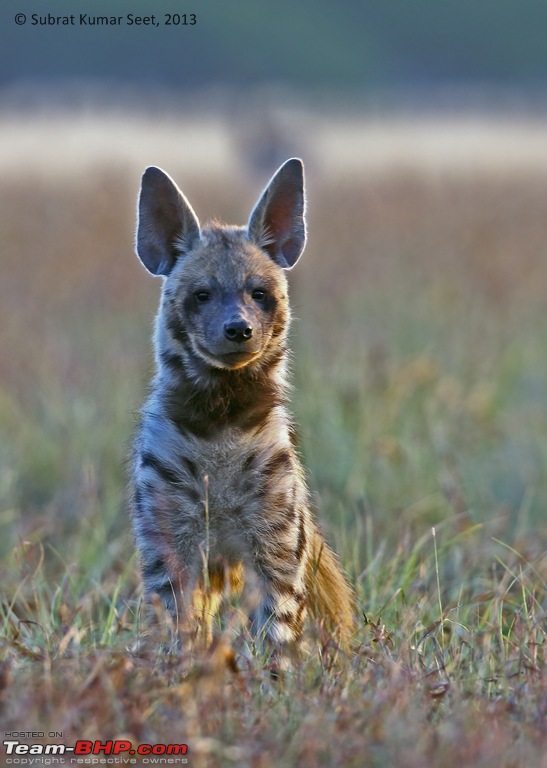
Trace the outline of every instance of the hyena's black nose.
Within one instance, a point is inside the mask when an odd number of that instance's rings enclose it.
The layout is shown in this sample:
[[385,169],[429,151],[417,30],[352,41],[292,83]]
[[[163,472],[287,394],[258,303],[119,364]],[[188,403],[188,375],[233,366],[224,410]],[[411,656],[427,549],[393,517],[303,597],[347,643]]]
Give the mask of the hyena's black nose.
[[227,339],[231,341],[242,342],[249,340],[252,337],[253,331],[252,325],[245,319],[238,318],[227,322],[224,325],[224,334]]

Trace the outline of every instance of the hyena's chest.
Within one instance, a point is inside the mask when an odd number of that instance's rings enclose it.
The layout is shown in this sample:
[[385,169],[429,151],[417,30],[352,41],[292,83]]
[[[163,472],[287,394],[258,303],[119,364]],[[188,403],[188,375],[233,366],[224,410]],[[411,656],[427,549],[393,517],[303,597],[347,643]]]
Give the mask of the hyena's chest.
[[167,527],[173,539],[208,540],[212,552],[233,560],[240,560],[249,549],[249,542],[279,525],[280,518],[285,518],[299,493],[300,478],[288,434],[282,425],[265,424],[258,434],[248,434],[228,429],[207,440],[181,434],[169,419],[153,416],[142,422],[137,459],[137,483],[152,502],[149,508],[154,518],[151,522],[157,527]]
[[203,507],[207,504],[207,510],[211,523],[219,525],[224,522],[235,522],[245,511],[250,509],[258,493],[259,480],[255,471],[248,466],[252,461],[252,447],[238,440],[234,441],[226,434],[215,440],[202,440],[192,446],[193,463],[196,469],[197,483],[193,485],[197,492],[202,494],[200,501]]

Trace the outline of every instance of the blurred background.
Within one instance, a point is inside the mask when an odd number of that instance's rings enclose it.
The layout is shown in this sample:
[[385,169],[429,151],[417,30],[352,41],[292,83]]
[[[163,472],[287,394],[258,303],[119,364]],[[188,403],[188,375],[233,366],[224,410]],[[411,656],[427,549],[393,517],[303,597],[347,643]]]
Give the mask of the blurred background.
[[[425,0],[372,2],[209,0],[159,3],[89,0],[86,26],[70,1],[51,0],[48,4],[6,0],[0,12],[0,537],[6,579],[18,544],[44,547],[52,571],[70,568],[101,581],[122,570],[133,551],[125,505],[125,462],[134,423],[153,364],[149,340],[161,285],[143,271],[133,252],[135,202],[142,170],[149,164],[161,165],[176,179],[202,220],[213,217],[244,224],[262,187],[282,160],[300,154],[307,167],[310,241],[304,257],[290,277],[294,310],[294,408],[301,431],[301,446],[321,519],[356,572],[374,555],[373,542],[417,536],[431,526],[484,527],[488,535],[541,548],[547,499],[547,5],[539,0],[430,3]],[[92,25],[90,18],[154,14],[160,26]],[[196,14],[196,24],[163,26],[167,14]],[[75,25],[51,25],[46,17],[75,15]],[[27,24],[15,25],[15,14],[25,12]]]

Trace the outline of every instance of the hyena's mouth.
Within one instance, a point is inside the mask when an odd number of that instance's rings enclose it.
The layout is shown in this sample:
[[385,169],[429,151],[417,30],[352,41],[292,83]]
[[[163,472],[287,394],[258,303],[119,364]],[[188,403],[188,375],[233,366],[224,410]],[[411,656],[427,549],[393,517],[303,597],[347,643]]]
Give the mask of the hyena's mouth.
[[212,367],[230,370],[234,370],[242,368],[254,362],[259,359],[262,353],[261,349],[253,351],[248,349],[236,350],[229,352],[213,353],[200,345],[198,345],[197,353]]

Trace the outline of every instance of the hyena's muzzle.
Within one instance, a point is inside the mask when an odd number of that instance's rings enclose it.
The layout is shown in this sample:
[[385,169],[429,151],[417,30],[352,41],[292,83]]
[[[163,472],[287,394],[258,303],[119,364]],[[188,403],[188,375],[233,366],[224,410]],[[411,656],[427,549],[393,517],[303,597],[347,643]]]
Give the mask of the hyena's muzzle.
[[232,297],[227,301],[218,299],[205,292],[196,296],[198,306],[189,329],[195,352],[207,362],[215,367],[236,369],[245,366],[261,357],[268,345],[271,338],[271,310],[266,307],[265,293],[261,291],[254,291],[255,298],[250,299],[256,306],[249,303],[246,297],[238,298]]

